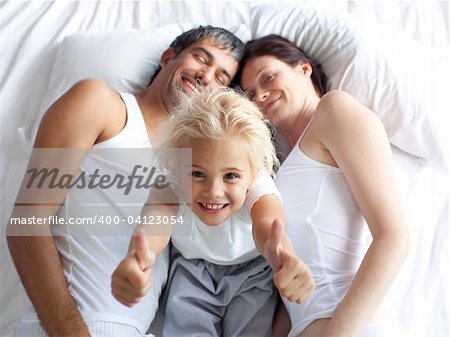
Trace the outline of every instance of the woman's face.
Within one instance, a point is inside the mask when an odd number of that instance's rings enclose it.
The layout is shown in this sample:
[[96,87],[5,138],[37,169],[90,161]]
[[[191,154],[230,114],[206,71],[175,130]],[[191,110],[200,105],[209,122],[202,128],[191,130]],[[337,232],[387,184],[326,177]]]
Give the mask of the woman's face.
[[264,114],[268,117],[272,124],[278,125],[280,121],[287,120],[301,110],[306,91],[306,84],[305,80],[310,80],[309,75],[305,76],[304,70],[301,64],[292,66],[272,56],[260,56],[251,59],[247,62],[243,70],[241,80],[241,85],[248,98],[255,102]]

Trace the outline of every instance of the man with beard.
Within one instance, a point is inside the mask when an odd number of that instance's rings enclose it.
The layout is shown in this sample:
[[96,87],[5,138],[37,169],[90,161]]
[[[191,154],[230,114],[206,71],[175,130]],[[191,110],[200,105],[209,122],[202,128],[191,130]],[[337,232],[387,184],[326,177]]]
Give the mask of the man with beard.
[[[160,60],[160,67],[146,90],[136,95],[119,93],[102,81],[93,79],[79,81],[50,107],[43,118],[34,144],[34,148],[72,148],[85,149],[108,148],[151,148],[155,139],[156,130],[166,118],[170,110],[179,100],[182,94],[193,95],[202,90],[211,90],[228,85],[236,72],[243,48],[242,42],[231,33],[221,28],[199,26],[180,35],[163,54]],[[88,232],[75,236],[58,233],[58,228],[47,226],[41,229],[40,236],[8,236],[9,248],[20,277],[33,306],[18,324],[14,336],[26,337],[31,336],[106,336],[111,337],[142,336],[153,319],[158,306],[158,298],[167,276],[167,258],[157,262],[152,271],[153,285],[151,292],[141,304],[131,309],[124,306],[114,299],[111,293],[110,280],[112,272],[127,250],[129,237],[109,236],[95,236]],[[77,205],[70,203],[70,198],[75,200],[77,191],[72,189],[59,194],[59,203],[44,207],[37,207],[33,215],[42,218],[57,215],[77,214]],[[116,200],[111,201],[108,191],[97,191],[95,202],[110,203],[112,209],[118,208]],[[85,170],[86,163],[81,160],[73,171],[80,166]],[[16,206],[13,217],[21,214]],[[91,215],[82,215],[94,217],[95,206]],[[85,230],[77,226],[79,231]]]

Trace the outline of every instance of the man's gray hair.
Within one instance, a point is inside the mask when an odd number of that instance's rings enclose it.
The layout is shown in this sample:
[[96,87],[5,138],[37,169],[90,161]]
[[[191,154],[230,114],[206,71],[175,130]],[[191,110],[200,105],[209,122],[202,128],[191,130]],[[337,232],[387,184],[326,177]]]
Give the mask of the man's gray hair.
[[218,47],[229,50],[233,58],[238,62],[241,60],[244,48],[244,43],[232,33],[224,28],[207,25],[208,26],[200,26],[187,31],[178,36],[171,44],[170,47],[174,49],[175,55],[179,55],[184,50],[197,41],[204,38],[211,38],[214,40]]
[[[194,43],[204,38],[212,38],[215,42],[217,47],[229,50],[231,56],[239,63],[243,55],[244,49],[244,43],[239,38],[229,31],[223,28],[208,25],[204,26],[200,26],[189,30],[181,34],[171,43],[170,47],[173,48],[176,56],[180,54],[184,50]],[[150,78],[149,86],[153,81],[161,69],[159,66]]]

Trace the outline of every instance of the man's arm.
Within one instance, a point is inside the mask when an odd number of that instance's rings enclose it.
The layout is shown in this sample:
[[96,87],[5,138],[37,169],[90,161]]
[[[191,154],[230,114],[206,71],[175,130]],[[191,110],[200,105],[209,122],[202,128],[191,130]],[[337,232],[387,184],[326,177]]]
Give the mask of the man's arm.
[[[69,292],[57,250],[48,225],[40,225],[39,232],[31,236],[24,236],[28,233],[17,233],[18,228],[10,222],[7,229],[9,249],[19,275],[41,322],[50,337],[55,336],[90,336],[74,300]],[[34,148],[83,148],[87,150],[94,144],[102,139],[106,139],[121,129],[125,123],[121,119],[126,118],[125,114],[121,118],[124,109],[117,94],[101,81],[91,80],[85,80],[78,83],[50,107],[43,118],[34,144]],[[66,192],[58,189],[51,191],[52,206],[45,206],[41,203],[27,203],[28,207],[19,206],[19,199],[29,193],[22,185],[12,217],[28,217],[44,218],[55,214],[64,200]],[[84,158],[78,158],[56,158],[63,164],[65,172],[76,172]],[[50,196],[37,187],[32,196],[33,200],[44,200]],[[34,158],[34,162],[39,162],[40,158]],[[48,164],[42,159],[43,164]]]

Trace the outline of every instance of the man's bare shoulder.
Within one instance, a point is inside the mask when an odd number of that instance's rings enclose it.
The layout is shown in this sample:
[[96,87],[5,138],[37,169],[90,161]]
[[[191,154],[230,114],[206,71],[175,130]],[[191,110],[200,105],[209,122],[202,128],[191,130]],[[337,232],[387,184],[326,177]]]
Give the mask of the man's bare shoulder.
[[98,79],[87,78],[79,81],[72,86],[63,96],[61,96],[60,100],[69,100],[71,103],[76,104],[87,105],[92,104],[100,107],[105,104],[110,107],[113,106],[121,101],[119,96],[116,90],[115,90],[108,84],[102,80]]
[[115,90],[102,80],[94,79],[85,79],[76,83],[49,108],[43,118],[38,133],[37,142],[44,140],[44,144],[50,136],[60,140],[65,140],[59,145],[70,146],[90,146],[95,143],[100,139],[107,139],[109,135],[113,135],[121,130],[126,122],[126,112],[124,104],[119,95]]

